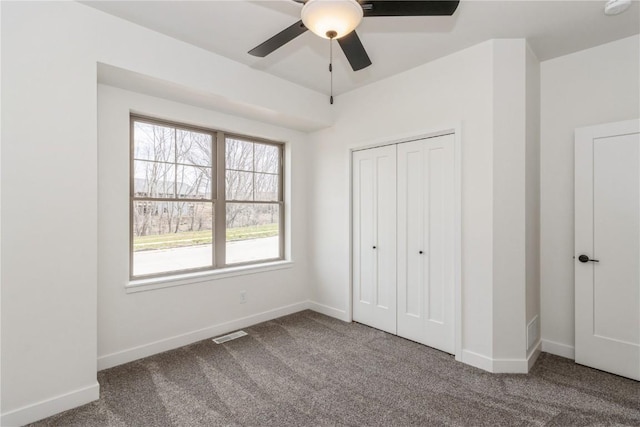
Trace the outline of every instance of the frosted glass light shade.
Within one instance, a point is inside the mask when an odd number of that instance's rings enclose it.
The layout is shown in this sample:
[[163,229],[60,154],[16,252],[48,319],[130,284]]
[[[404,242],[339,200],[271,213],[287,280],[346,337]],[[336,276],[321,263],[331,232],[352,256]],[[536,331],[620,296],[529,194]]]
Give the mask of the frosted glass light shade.
[[333,30],[336,34],[335,38],[343,37],[353,31],[359,24],[363,17],[363,8],[354,0],[308,0],[305,4],[302,10],[301,17],[304,24],[309,30],[321,37],[325,38],[329,38],[327,33]]
[[604,11],[606,15],[612,16],[620,14],[627,10],[631,5],[631,0],[609,0],[605,5]]

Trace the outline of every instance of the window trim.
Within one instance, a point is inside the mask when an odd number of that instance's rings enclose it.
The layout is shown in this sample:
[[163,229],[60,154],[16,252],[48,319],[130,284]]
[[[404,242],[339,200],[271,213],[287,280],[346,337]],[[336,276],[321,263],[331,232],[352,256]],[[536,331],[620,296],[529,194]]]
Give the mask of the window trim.
[[127,294],[147,291],[206,282],[228,278],[262,273],[293,268],[294,262],[290,260],[278,260],[278,261],[255,263],[254,264],[220,268],[194,272],[186,272],[166,275],[158,277],[147,277],[139,279],[130,280],[125,286],[125,291]]
[[[195,125],[157,118],[130,112],[129,117],[130,128],[129,179],[129,286],[136,288],[142,286],[146,289],[150,283],[159,283],[179,281],[194,282],[188,278],[223,276],[242,274],[251,274],[252,267],[268,267],[288,263],[285,258],[285,150],[286,144],[280,141],[268,140],[263,138],[222,131]],[[278,190],[278,201],[228,201],[232,203],[263,204],[277,204],[279,208],[278,228],[279,240],[279,257],[227,264],[226,259],[226,159],[226,142],[228,138],[277,147],[279,151]],[[164,272],[140,275],[134,275],[134,201],[154,201],[206,203],[212,203],[212,260],[210,266],[168,271]],[[134,168],[135,160],[135,151],[134,130],[136,122],[154,125],[172,127],[178,130],[192,131],[211,135],[211,198],[205,199],[175,198],[136,197]],[[159,287],[176,286],[174,285],[164,285]],[[267,268],[267,272],[274,268]],[[174,165],[180,164],[174,161]]]

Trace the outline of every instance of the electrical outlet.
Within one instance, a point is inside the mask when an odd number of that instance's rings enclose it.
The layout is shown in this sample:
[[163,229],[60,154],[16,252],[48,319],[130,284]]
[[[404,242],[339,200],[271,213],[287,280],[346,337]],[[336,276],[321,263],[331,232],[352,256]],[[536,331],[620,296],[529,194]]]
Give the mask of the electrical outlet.
[[242,290],[244,291],[240,291],[240,303],[243,304],[247,302],[247,296],[246,291]]

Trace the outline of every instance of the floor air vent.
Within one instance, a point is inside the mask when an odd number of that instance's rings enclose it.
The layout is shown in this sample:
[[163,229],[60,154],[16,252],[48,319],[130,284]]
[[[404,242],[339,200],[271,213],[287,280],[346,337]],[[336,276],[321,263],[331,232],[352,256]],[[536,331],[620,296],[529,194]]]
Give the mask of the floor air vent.
[[242,337],[248,335],[247,333],[241,330],[233,333],[218,337],[213,339],[213,340],[216,344],[220,344]]

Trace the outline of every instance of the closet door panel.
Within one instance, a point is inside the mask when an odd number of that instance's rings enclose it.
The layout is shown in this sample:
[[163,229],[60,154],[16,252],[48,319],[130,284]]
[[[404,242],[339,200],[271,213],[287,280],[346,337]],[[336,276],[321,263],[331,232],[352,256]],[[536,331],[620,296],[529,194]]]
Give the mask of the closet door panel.
[[398,335],[452,353],[454,352],[454,326],[453,322],[454,296],[454,144],[453,135],[448,135],[398,145],[398,304]]
[[358,219],[354,228],[354,243],[356,247],[357,260],[354,260],[359,268],[354,270],[357,286],[357,301],[363,304],[369,305],[373,303],[373,287],[376,282],[375,255],[374,251],[366,250],[375,242],[374,227],[375,212],[374,197],[374,158],[359,158],[354,169],[354,184],[358,191],[354,191],[354,213]]
[[423,291],[421,284],[423,280],[422,258],[416,249],[422,246],[423,203],[422,184],[424,179],[422,166],[423,158],[422,144],[418,141],[399,145],[398,150],[398,220],[398,297],[399,301],[398,322],[399,331],[410,329],[422,315],[423,307],[421,303]]
[[431,148],[427,147],[426,156],[428,178],[425,186],[426,198],[429,202],[426,217],[428,221],[426,231],[428,262],[426,266],[428,279],[425,283],[428,289],[427,302],[427,318],[428,322],[444,323],[444,299],[446,283],[445,261],[446,255],[445,241],[446,235],[445,201],[446,193],[444,148],[438,146]]
[[419,253],[423,246],[424,210],[424,150],[422,140],[399,144],[398,149],[398,302],[398,335],[418,341],[422,334],[422,319],[424,315],[424,254]]
[[427,279],[424,284],[427,296],[425,304],[428,308],[424,323],[425,344],[449,353],[455,353],[454,296],[454,267],[455,253],[454,240],[455,236],[454,223],[455,214],[454,139],[453,134],[425,140],[425,166],[427,170],[427,178],[425,190],[428,202],[425,214],[426,228],[425,233],[426,253],[428,254]]
[[352,181],[353,185],[353,225],[353,320],[392,333],[396,334],[396,234],[395,230],[396,218],[396,150],[395,145],[359,151],[353,153]]
[[375,229],[376,233],[376,250],[378,279],[376,301],[376,306],[383,310],[389,310],[389,313],[393,313],[393,330],[395,330],[396,296],[396,204],[396,153],[395,146],[383,147],[384,154],[380,154],[376,159],[376,219]]

